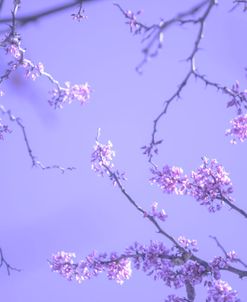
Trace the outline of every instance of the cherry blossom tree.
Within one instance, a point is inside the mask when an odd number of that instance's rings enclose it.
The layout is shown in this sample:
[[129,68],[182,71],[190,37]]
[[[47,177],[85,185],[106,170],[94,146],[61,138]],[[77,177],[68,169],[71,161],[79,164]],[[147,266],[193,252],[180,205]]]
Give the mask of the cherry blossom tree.
[[[219,253],[210,259],[203,256],[196,238],[189,239],[181,228],[181,234],[177,239],[172,230],[167,231],[166,224],[172,218],[162,206],[162,201],[151,203],[147,209],[133,194],[128,192],[128,171],[119,170],[114,162],[115,150],[111,141],[103,142],[101,138],[101,129],[95,129],[96,137],[91,156],[91,167],[95,174],[109,179],[111,183],[140,215],[160,236],[160,240],[151,240],[148,244],[137,241],[131,243],[121,252],[116,252],[113,246],[110,252],[93,250],[82,259],[77,259],[75,252],[61,250],[50,256],[48,263],[52,272],[56,272],[69,281],[83,282],[105,272],[107,278],[121,284],[130,279],[135,270],[139,270],[157,282],[161,282],[165,288],[171,288],[174,293],[161,297],[161,301],[171,302],[194,301],[221,302],[219,301],[236,302],[245,301],[225,278],[226,274],[239,278],[239,282],[246,282],[247,272],[247,265],[237,251],[226,249],[218,237],[211,235],[212,242],[216,244]],[[166,35],[177,28],[190,28],[194,34],[194,38],[190,45],[189,53],[184,57],[187,70],[170,96],[166,98],[151,126],[151,134],[149,140],[144,146],[140,146],[140,156],[144,156],[148,165],[149,176],[148,180],[152,187],[160,189],[164,196],[175,195],[180,199],[188,197],[207,209],[209,217],[227,208],[231,210],[230,215],[236,214],[241,219],[247,219],[247,211],[234,197],[235,187],[229,171],[222,162],[202,154],[197,166],[191,171],[185,171],[181,166],[173,166],[168,162],[160,164],[165,137],[161,125],[163,120],[169,116],[169,112],[176,101],[181,99],[193,80],[216,93],[215,97],[222,93],[226,101],[226,111],[233,108],[234,116],[229,123],[229,128],[221,134],[233,145],[242,145],[247,137],[247,90],[242,89],[240,83],[236,80],[229,86],[202,73],[198,57],[203,47],[202,42],[205,35],[207,26],[211,21],[211,15],[216,13],[217,6],[221,6],[221,1],[211,0],[201,0],[191,5],[168,18],[163,17],[155,23],[150,24],[144,20],[147,13],[141,9],[136,12],[117,3],[113,4],[116,14],[132,35],[142,41],[142,58],[135,68],[140,77],[146,73],[146,68],[154,63],[166,47]],[[0,98],[3,100],[8,97],[8,91],[3,84],[8,83],[13,75],[20,70],[23,78],[27,81],[38,81],[40,77],[49,81],[51,87],[47,94],[47,103],[51,110],[65,110],[69,104],[76,102],[83,106],[81,110],[93,100],[94,88],[86,80],[76,84],[67,81],[63,84],[45,68],[45,62],[33,61],[26,55],[25,42],[21,34],[21,29],[47,17],[52,18],[56,13],[67,12],[73,22],[77,22],[81,26],[91,17],[87,15],[87,1],[74,1],[36,13],[21,15],[21,7],[25,5],[24,1],[14,0],[10,17],[0,18],[0,24],[4,26],[1,32],[1,54],[5,59],[6,63],[0,74]],[[46,164],[35,155],[25,122],[11,111],[11,103],[7,109],[5,105],[0,105],[0,134],[1,144],[8,144],[8,138],[16,130],[14,126],[20,128],[26,150],[32,166],[44,170],[57,170],[63,174],[72,173],[78,167],[61,165],[56,163]],[[247,1],[230,1],[228,14],[246,14]],[[0,268],[5,266],[8,273],[21,270],[8,262],[1,246],[0,251]],[[204,296],[197,295],[198,288],[203,288]],[[0,11],[4,5],[4,1],[0,1]]]

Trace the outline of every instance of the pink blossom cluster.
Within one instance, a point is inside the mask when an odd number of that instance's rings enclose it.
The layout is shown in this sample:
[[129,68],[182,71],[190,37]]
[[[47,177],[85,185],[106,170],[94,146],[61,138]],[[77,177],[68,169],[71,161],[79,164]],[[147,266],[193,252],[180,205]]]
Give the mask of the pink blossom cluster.
[[82,105],[87,102],[90,98],[91,90],[90,86],[86,83],[80,85],[76,84],[71,86],[70,82],[66,82],[65,84],[65,88],[61,87],[58,86],[51,91],[51,98],[49,101],[50,105],[54,107],[55,108],[62,108],[65,103],[71,104],[70,103],[75,100],[79,101]]
[[[137,242],[125,249],[124,253],[119,255],[115,252],[108,255],[106,253],[100,254],[94,251],[83,260],[76,263],[74,261],[75,257],[74,253],[59,252],[53,255],[50,264],[51,270],[58,273],[68,280],[75,280],[79,282],[90,279],[99,275],[100,273],[105,272],[108,279],[113,280],[120,284],[131,277],[132,272],[131,265],[137,270],[141,270],[146,274],[156,280],[161,280],[167,286],[175,289],[183,287],[193,289],[197,284],[202,284],[208,288],[207,299],[206,301],[211,302],[221,301],[230,302],[239,302],[236,291],[233,291],[227,283],[214,277],[214,267],[210,265],[204,265],[195,260],[191,260],[190,257],[185,257],[184,251],[176,246],[168,248],[161,242],[151,241],[149,245],[144,245]],[[171,295],[165,301],[172,302],[189,301],[184,298],[181,298]],[[194,242],[190,240],[185,239],[179,241],[188,243],[194,246]],[[218,268],[224,270],[224,266]],[[188,253],[189,256],[193,254]]]
[[114,280],[118,283],[121,284],[126,280],[130,278],[132,272],[131,267],[130,261],[128,258],[120,257],[115,253],[111,253],[108,257],[106,253],[102,254],[97,254],[95,251],[90,254],[83,260],[77,263],[74,263],[75,254],[62,251],[58,253],[53,255],[50,264],[51,270],[58,273],[70,281],[75,280],[80,283],[85,280],[87,280],[99,275],[101,272],[106,272],[108,280]]
[[230,195],[233,191],[232,184],[228,174],[225,170],[223,166],[218,163],[216,159],[210,160],[205,157],[202,158],[203,164],[196,170],[191,172],[190,176],[183,174],[182,168],[165,166],[160,170],[152,168],[150,173],[154,174],[150,180],[152,184],[156,183],[164,193],[174,193],[184,195],[191,195],[202,205],[206,206],[211,213],[221,209],[224,203],[224,199],[232,201]]
[[19,48],[16,44],[7,44],[5,48],[6,53],[9,54],[15,58],[15,59],[20,60],[22,56],[22,54]]
[[20,47],[20,42],[19,40],[14,43],[12,42],[13,38],[7,36],[4,42],[6,53],[11,54],[14,60],[9,63],[10,72],[16,69],[20,66],[24,68],[26,77],[34,80],[38,77],[42,75],[46,76],[56,87],[51,91],[51,98],[48,102],[55,108],[62,108],[65,103],[70,103],[75,100],[83,104],[89,100],[91,93],[91,89],[88,83],[71,85],[69,81],[65,83],[65,87],[61,87],[58,81],[53,78],[50,74],[44,71],[44,67],[42,63],[34,64],[29,59],[24,58],[24,54],[25,50]]
[[144,213],[144,217],[146,217],[150,216],[158,219],[162,221],[165,221],[168,216],[165,211],[164,209],[158,210],[158,204],[157,202],[153,202],[152,206],[151,207],[151,211],[147,212]]
[[153,176],[150,180],[153,184],[155,183],[160,187],[162,191],[167,193],[169,194],[173,193],[181,195],[185,194],[186,187],[188,180],[187,176],[183,174],[183,169],[175,166],[171,167],[167,165],[165,165],[160,172],[157,168],[151,168],[151,172]]
[[102,176],[106,173],[106,174],[110,175],[108,169],[110,169],[114,168],[114,165],[112,161],[115,156],[115,152],[113,149],[113,145],[111,141],[110,140],[105,144],[101,144],[97,139],[94,148],[94,150],[91,156],[91,166],[94,171],[98,174]]
[[116,181],[119,180],[126,180],[126,176],[124,172],[120,172],[119,170],[114,170],[113,157],[115,157],[115,151],[113,150],[113,146],[110,140],[105,144],[100,143],[97,137],[96,142],[94,146],[94,150],[91,155],[91,167],[98,175],[103,176],[106,174],[112,181],[114,186],[115,184],[116,186]]
[[134,13],[130,10],[126,10],[125,13],[125,17],[129,20],[125,22],[128,24],[130,28],[130,32],[136,34],[140,32],[141,28],[141,27],[137,20],[138,16],[143,12],[140,10],[135,13]]
[[29,61],[25,59],[24,58],[22,65],[22,66],[25,70],[25,76],[28,78],[32,78],[30,79],[35,80],[40,76],[41,76],[44,71],[44,66],[43,64],[39,62],[39,63],[35,65],[33,64]]
[[197,252],[198,250],[197,244],[197,240],[192,239],[191,241],[191,239],[187,239],[187,238],[183,236],[179,236],[178,241],[178,242],[184,249],[188,251]]
[[231,141],[232,144],[236,144],[238,139],[241,142],[245,141],[247,137],[247,114],[243,115],[240,115],[236,117],[232,120],[230,121],[231,125],[231,129],[227,129],[225,133],[227,136],[229,135],[233,137]]
[[219,279],[220,280],[215,280],[212,282],[207,282],[208,288],[208,296],[206,300],[206,302],[241,302],[239,298],[237,296],[237,292],[231,288],[231,287],[228,283],[224,281]]
[[237,260],[237,256],[235,251],[231,251],[224,256],[225,257],[220,256],[214,257],[214,258],[210,263],[211,269],[212,267],[213,274],[215,279],[220,279],[221,277],[220,270],[225,269],[229,266],[229,264],[234,262]]

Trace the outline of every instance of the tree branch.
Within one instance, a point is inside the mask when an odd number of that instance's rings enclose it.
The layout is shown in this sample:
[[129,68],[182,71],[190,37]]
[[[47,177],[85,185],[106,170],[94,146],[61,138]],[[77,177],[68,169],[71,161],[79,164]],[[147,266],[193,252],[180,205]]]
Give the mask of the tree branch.
[[[27,15],[18,17],[16,18],[16,22],[18,26],[24,26],[30,23],[35,22],[46,17],[60,13],[78,5],[81,5],[82,0],[76,0],[69,3],[67,3],[50,8],[39,12],[35,12]],[[12,20],[12,18],[6,17],[0,19],[0,24],[6,23],[10,23]],[[83,0],[83,4],[85,2],[95,2],[99,0]]]

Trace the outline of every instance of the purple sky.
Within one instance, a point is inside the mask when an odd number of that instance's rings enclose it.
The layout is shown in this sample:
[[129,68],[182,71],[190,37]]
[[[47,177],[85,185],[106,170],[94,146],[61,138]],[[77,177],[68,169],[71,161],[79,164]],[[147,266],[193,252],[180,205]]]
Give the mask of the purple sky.
[[[93,90],[90,101],[82,107],[77,102],[66,106],[61,110],[54,110],[47,103],[52,86],[45,77],[33,81],[24,79],[21,71],[15,74],[4,87],[5,95],[1,100],[5,107],[11,109],[15,115],[21,117],[25,125],[34,154],[47,165],[75,166],[77,170],[63,174],[56,170],[44,171],[37,168],[32,168],[20,130],[15,124],[8,123],[13,132],[0,142],[1,166],[0,181],[1,185],[0,244],[9,263],[23,270],[19,273],[13,271],[9,278],[4,268],[0,269],[1,297],[4,302],[79,301],[162,301],[172,290],[146,276],[141,272],[133,271],[133,277],[121,286],[112,281],[108,281],[104,275],[82,284],[67,281],[49,270],[47,261],[53,253],[62,250],[75,252],[80,260],[93,250],[104,251],[121,251],[136,240],[146,244],[152,239],[162,240],[169,245],[141,215],[131,206],[118,189],[113,187],[107,177],[98,177],[91,169],[90,158],[98,128],[101,127],[101,142],[106,143],[110,138],[116,151],[115,166],[126,172],[128,179],[124,187],[141,206],[148,209],[154,200],[170,215],[163,227],[175,237],[181,235],[198,240],[199,256],[208,260],[221,253],[209,235],[217,236],[227,250],[235,250],[243,260],[246,253],[246,222],[243,217],[225,208],[216,214],[209,214],[206,208],[200,206],[193,198],[163,194],[157,186],[149,186],[150,166],[140,147],[149,143],[154,118],[161,112],[164,100],[170,97],[186,73],[189,66],[184,60],[190,52],[196,32],[192,26],[174,27],[165,33],[163,51],[146,65],[141,76],[134,69],[142,59],[140,37],[131,35],[123,17],[111,1],[99,1],[84,5],[88,19],[79,23],[69,16],[77,10],[70,10],[27,26],[21,29],[22,46],[27,49],[26,56],[35,62],[42,62],[46,70],[62,83],[69,80],[72,84],[88,82]],[[234,188],[234,198],[239,206],[246,209],[246,144],[231,145],[224,133],[235,114],[234,109],[225,108],[229,98],[191,78],[179,101],[175,101],[170,107],[168,113],[159,125],[158,137],[165,139],[154,162],[161,166],[165,164],[181,166],[187,174],[201,165],[201,156],[218,159],[230,173]],[[232,4],[230,0],[220,2],[208,19],[201,51],[197,54],[197,68],[212,80],[230,87],[238,79],[242,90],[247,87],[244,69],[246,65],[246,36],[247,15],[239,9],[229,13]],[[118,2],[123,8],[135,11],[142,9],[141,21],[152,24],[162,18],[167,19],[198,1],[156,1],[133,1],[127,0]],[[222,278],[229,282],[243,300],[247,301],[246,282],[226,272]],[[23,1],[20,15],[50,6],[52,1]],[[5,5],[0,17],[9,13],[9,3]],[[204,290],[197,288],[198,302],[203,296]],[[57,0],[51,4],[61,3]]]

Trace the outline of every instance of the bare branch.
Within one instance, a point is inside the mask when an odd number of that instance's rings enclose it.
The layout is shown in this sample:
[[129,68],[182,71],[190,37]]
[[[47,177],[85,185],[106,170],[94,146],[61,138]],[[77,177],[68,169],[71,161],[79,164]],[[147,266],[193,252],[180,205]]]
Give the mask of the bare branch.
[[[42,19],[46,17],[60,13],[78,5],[82,6],[81,5],[82,1],[80,0],[76,0],[69,3],[67,3],[50,8],[42,11],[29,14],[25,16],[21,16],[17,18],[16,19],[17,26],[24,26],[30,23],[32,23]],[[0,24],[9,23],[12,21],[12,18],[6,17],[0,19]],[[83,4],[85,2],[94,2],[99,0],[83,0]]]
[[7,115],[10,121],[16,123],[20,128],[22,132],[27,151],[32,163],[32,166],[41,168],[43,170],[53,169],[57,169],[61,171],[63,173],[68,170],[71,170],[69,171],[76,169],[75,167],[69,167],[65,168],[59,165],[53,165],[47,166],[37,159],[37,157],[33,154],[26,131],[24,124],[22,122],[21,118],[17,117],[16,117],[12,114],[10,110],[6,110],[3,105],[0,105],[0,110],[2,114]]
[[1,247],[0,250],[0,269],[4,264],[7,270],[8,275],[10,275],[10,273],[12,270],[15,271],[20,272],[21,270],[16,268],[16,267],[11,266],[6,260],[4,257]]

